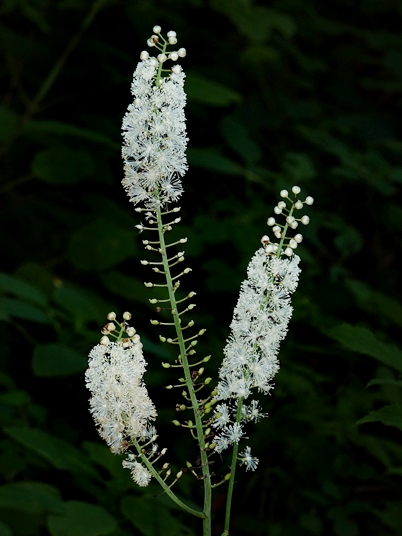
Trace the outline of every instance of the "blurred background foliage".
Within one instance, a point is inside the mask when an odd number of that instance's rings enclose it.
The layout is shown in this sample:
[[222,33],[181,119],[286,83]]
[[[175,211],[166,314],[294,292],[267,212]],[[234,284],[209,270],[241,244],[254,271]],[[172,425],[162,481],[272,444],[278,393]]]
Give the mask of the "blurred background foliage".
[[[120,121],[129,102],[132,73],[154,23],[175,31],[189,55],[181,62],[187,73],[189,150],[180,235],[188,237],[187,259],[194,272],[181,284],[197,293],[196,326],[209,328],[199,352],[214,355],[207,372],[216,374],[240,284],[281,190],[297,184],[316,200],[300,251],[303,269],[289,334],[280,351],[281,368],[272,396],[263,403],[270,416],[249,432],[253,453],[261,458],[258,470],[251,475],[238,470],[232,535],[363,536],[402,534],[402,380],[402,352],[396,345],[401,330],[402,132],[400,117],[402,98],[402,4],[396,0],[326,1],[306,0],[2,0],[0,29],[3,93],[0,110],[1,171],[0,376],[0,418],[4,433],[0,441],[0,536],[199,535],[199,522],[181,515],[154,485],[140,491],[97,435],[89,413],[83,377],[89,350],[98,340],[108,312],[130,310],[149,359],[147,383],[161,413],[157,422],[161,446],[169,446],[169,459],[177,469],[194,456],[191,440],[170,425],[178,395],[160,387],[172,380],[159,365],[170,353],[156,342],[158,333],[148,322],[155,313],[148,301],[152,294],[142,285],[151,275],[138,261],[144,257],[135,225],[140,221],[121,189]],[[225,486],[214,491],[215,534],[221,534]],[[199,501],[199,483],[189,475],[181,479],[178,492]],[[228,470],[226,457],[214,460],[217,479]]]

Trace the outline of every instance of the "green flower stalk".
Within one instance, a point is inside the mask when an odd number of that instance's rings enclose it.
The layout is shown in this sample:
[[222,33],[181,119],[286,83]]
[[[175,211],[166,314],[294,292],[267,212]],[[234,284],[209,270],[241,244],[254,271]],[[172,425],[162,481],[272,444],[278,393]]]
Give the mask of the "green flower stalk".
[[[192,411],[191,419],[173,421],[173,425],[187,429],[197,443],[199,454],[197,462],[186,462],[186,468],[173,475],[165,458],[166,448],[160,449],[156,442],[158,436],[153,423],[158,414],[142,379],[146,366],[139,335],[129,323],[131,315],[125,312],[121,323],[117,321],[115,313],[109,313],[100,343],[92,349],[86,374],[87,387],[91,392],[90,409],[100,434],[113,452],[127,455],[122,465],[130,470],[132,479],[143,488],[154,478],[170,498],[187,512],[203,519],[203,536],[211,536],[211,489],[229,481],[224,534],[229,534],[230,517],[236,467],[238,462],[248,470],[255,470],[259,464],[248,445],[239,455],[239,444],[244,436],[244,426],[249,422],[257,422],[265,416],[256,399],[249,400],[254,390],[266,394],[272,389],[272,379],[279,369],[278,354],[280,341],[284,339],[292,312],[290,297],[296,288],[300,271],[299,258],[294,252],[303,237],[299,232],[290,238],[287,232],[309,222],[308,216],[295,217],[296,211],[314,202],[310,196],[301,202],[299,186],[292,187],[293,200],[284,189],[274,214],[284,217],[284,223],[278,223],[272,216],[267,222],[273,233],[272,241],[266,234],[262,239],[262,246],[255,254],[248,267],[248,278],[243,282],[231,325],[231,333],[227,342],[216,388],[209,392],[210,378],[204,375],[204,366],[211,356],[196,358],[198,340],[207,330],[194,328],[194,321],[187,316],[195,307],[193,291],[179,297],[181,279],[192,270],[185,266],[185,252],[181,250],[187,239],[169,241],[169,233],[180,220],[180,208],[175,205],[183,191],[181,180],[187,170],[186,150],[187,140],[184,109],[186,102],[183,71],[176,61],[186,55],[185,48],[169,51],[169,47],[177,44],[176,32],[169,31],[165,40],[158,25],[147,43],[158,52],[154,58],[144,51],[135,71],[131,88],[134,98],[123,119],[123,135],[124,187],[137,212],[143,215],[143,222],[135,226],[148,236],[142,240],[145,250],[155,256],[153,260],[143,259],[141,263],[151,268],[158,279],[145,282],[145,286],[163,293],[149,299],[157,311],[166,310],[168,316],[165,320],[151,319],[151,324],[168,330],[159,336],[160,341],[176,348],[177,357],[174,363],[162,363],[163,368],[177,370],[181,377],[166,388],[180,388],[182,398],[175,408],[180,412]],[[198,510],[188,507],[171,489],[184,472],[194,475],[204,485],[204,505]],[[211,483],[210,458],[230,448],[232,452],[231,470],[219,482]]]

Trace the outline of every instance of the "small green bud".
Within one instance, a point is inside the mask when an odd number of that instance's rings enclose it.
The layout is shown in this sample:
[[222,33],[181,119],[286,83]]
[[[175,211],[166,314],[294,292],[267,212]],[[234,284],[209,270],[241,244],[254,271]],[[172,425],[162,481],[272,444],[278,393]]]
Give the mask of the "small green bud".
[[211,408],[209,407],[207,408],[205,408],[205,414],[209,414],[211,412]]
[[215,443],[210,443],[209,445],[209,449],[211,449],[211,450],[215,448],[216,444],[215,446]]
[[212,378],[209,377],[205,379],[204,384],[207,385],[212,381]]
[[202,375],[204,371],[204,367],[201,367],[197,372],[198,376],[201,376]]
[[168,363],[162,363],[162,367],[167,369],[171,367],[172,366]]
[[178,479],[182,476],[183,472],[181,471],[179,471],[176,476],[176,479]]
[[202,336],[206,331],[206,329],[201,329],[198,334],[200,336]]
[[172,423],[176,426],[180,426],[180,422],[176,420],[173,420]]
[[197,352],[195,350],[191,350],[187,353],[190,355],[193,355]]
[[160,341],[164,343],[165,341],[166,343],[166,337],[160,335],[159,338]]
[[192,427],[193,425],[193,423],[190,419],[187,424],[188,424],[189,427]]
[[210,360],[211,356],[209,355],[210,356],[206,356],[203,360],[203,362],[208,362]]
[[231,477],[231,473],[229,473],[225,475],[224,480],[226,481],[230,479]]
[[159,321],[155,320],[150,320],[150,323],[153,325],[159,325]]
[[179,406],[179,408],[182,412],[183,411],[186,409],[186,406],[182,404],[182,405]]
[[195,346],[199,343],[198,342],[197,340],[193,340],[191,343],[191,346]]
[[156,299],[149,299],[149,301],[151,304],[155,304],[159,301]]
[[210,434],[211,430],[211,429],[209,426],[205,431],[205,436],[208,436]]

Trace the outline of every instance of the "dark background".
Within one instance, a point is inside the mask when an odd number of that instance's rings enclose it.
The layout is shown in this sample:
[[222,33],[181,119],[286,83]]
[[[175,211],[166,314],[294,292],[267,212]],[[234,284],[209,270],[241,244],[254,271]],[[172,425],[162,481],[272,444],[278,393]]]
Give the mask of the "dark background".
[[[189,170],[183,182],[182,221],[174,236],[187,236],[186,257],[192,273],[181,281],[186,291],[197,291],[196,326],[208,328],[199,345],[199,356],[213,354],[205,373],[215,378],[241,281],[281,190],[296,184],[315,199],[299,252],[302,271],[289,333],[280,350],[281,368],[271,395],[262,402],[270,417],[247,431],[249,445],[261,461],[255,474],[238,470],[231,534],[282,536],[365,536],[402,534],[402,440],[401,351],[396,347],[402,324],[400,271],[402,155],[401,121],[402,75],[401,3],[395,0],[335,1],[168,0],[154,1],[4,0],[1,4],[1,73],[3,93],[0,109],[1,170],[0,379],[0,419],[5,433],[0,441],[0,535],[97,536],[201,534],[200,522],[176,511],[154,483],[142,491],[100,440],[90,417],[84,379],[88,350],[97,342],[108,311],[132,311],[134,327],[141,333],[149,365],[146,381],[158,409],[159,447],[169,446],[167,458],[177,470],[196,455],[190,436],[171,425],[180,394],[162,389],[175,378],[159,364],[172,356],[158,341],[159,331],[148,323],[156,314],[148,300],[153,294],[142,285],[153,276],[138,260],[146,257],[135,225],[140,221],[121,188],[120,124],[129,102],[131,75],[155,23],[174,31],[189,54],[181,62],[186,74]],[[185,474],[175,491],[200,505],[200,482]],[[214,534],[221,535],[226,485],[214,490]],[[216,482],[228,471],[228,459],[215,457]]]

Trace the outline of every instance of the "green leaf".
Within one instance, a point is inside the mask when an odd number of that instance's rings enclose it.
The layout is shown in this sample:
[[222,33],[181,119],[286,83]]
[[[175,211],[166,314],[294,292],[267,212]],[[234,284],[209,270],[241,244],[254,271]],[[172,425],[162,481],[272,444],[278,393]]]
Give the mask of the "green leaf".
[[13,533],[9,526],[4,523],[1,520],[0,522],[0,536],[12,536],[13,534]]
[[101,275],[100,274],[100,279],[107,290],[116,295],[121,296],[128,300],[149,304],[149,293],[147,293],[143,282],[136,278],[124,274],[117,271],[112,271]]
[[185,88],[189,101],[189,102],[193,101],[212,106],[228,106],[232,104],[241,102],[242,98],[240,94],[234,90],[229,88],[222,84],[208,79],[196,73],[188,73],[187,71]]
[[19,278],[12,275],[7,274],[3,272],[0,272],[0,291],[16,295],[20,298],[23,298],[29,301],[39,305],[46,305],[47,299],[45,295],[37,288],[33,285],[24,281]]
[[0,105],[0,143],[6,143],[12,140],[17,131],[18,125],[18,117],[16,113],[10,109]]
[[0,403],[2,403],[9,406],[13,406],[17,407],[21,406],[25,406],[31,403],[31,397],[28,392],[24,390],[17,389],[9,392],[0,394]]
[[242,157],[245,162],[249,165],[256,165],[262,156],[261,151],[258,146],[251,138],[244,125],[233,117],[225,117],[222,121],[220,127],[221,131],[229,146],[233,150]]
[[93,320],[97,322],[102,322],[103,316],[99,311],[95,304],[82,293],[75,289],[64,286],[61,286],[56,289],[53,295],[54,301],[64,309],[69,312],[74,320],[76,326],[80,327],[84,324]]
[[386,425],[396,427],[402,430],[402,405],[393,404],[385,406],[377,410],[371,412],[363,418],[356,422],[358,425],[370,422],[380,422]]
[[32,360],[32,368],[35,375],[39,377],[44,377],[65,376],[81,372],[85,370],[87,366],[87,360],[84,356],[73,350],[60,344],[42,344],[35,347]]
[[48,528],[52,536],[100,536],[110,534],[117,530],[117,523],[114,517],[102,507],[84,502],[78,501],[66,501],[65,506],[66,510],[64,515],[51,515],[48,519]]
[[364,327],[351,325],[346,323],[337,326],[329,330],[327,334],[351,350],[357,352],[365,354],[375,358],[386,365],[394,368],[402,373],[402,351],[394,345],[380,341],[370,330]]
[[168,509],[154,498],[149,498],[126,496],[121,503],[121,510],[125,516],[133,525],[137,529],[145,536],[174,536],[189,535],[193,533],[174,517]]
[[43,311],[28,303],[23,301],[11,298],[0,298],[0,319],[7,320],[11,317],[32,321],[45,324],[51,324],[51,321],[47,315]]
[[397,380],[390,378],[386,378],[384,379],[374,379],[367,383],[367,387],[370,387],[374,385],[390,385],[402,388],[402,380]]
[[10,427],[5,429],[5,432],[14,439],[27,448],[35,452],[44,458],[54,467],[58,469],[66,470],[79,475],[83,474],[98,479],[100,478],[98,474],[87,457],[65,440],[58,438],[39,429],[23,427]]
[[68,248],[68,257],[71,263],[76,267],[82,270],[89,271],[100,271],[112,267],[126,259],[135,255],[135,250],[136,232],[122,228],[116,225],[111,221],[105,218],[98,218],[77,230],[72,236]]
[[347,279],[346,278],[345,285],[353,294],[359,306],[366,311],[376,315],[384,316],[398,325],[402,326],[402,307],[398,301],[375,290],[362,281]]
[[48,135],[69,136],[74,137],[79,139],[83,139],[115,149],[119,149],[119,144],[115,142],[107,136],[94,131],[66,123],[55,121],[39,121],[31,120],[24,126],[24,134],[36,138],[44,134]]
[[83,180],[92,175],[95,169],[95,163],[88,153],[83,151],[64,148],[51,148],[38,153],[35,157],[32,164],[32,171],[35,176],[47,183],[58,185],[62,185],[75,184]]
[[220,154],[216,148],[188,148],[187,155],[190,166],[202,168],[214,172],[231,175],[243,175],[244,173],[242,168],[237,164],[228,158]]
[[57,513],[63,513],[65,509],[63,503],[60,499],[58,489],[50,485],[39,482],[20,482],[16,483],[8,484],[0,486],[0,508],[9,508],[31,513],[40,513],[46,511]]

